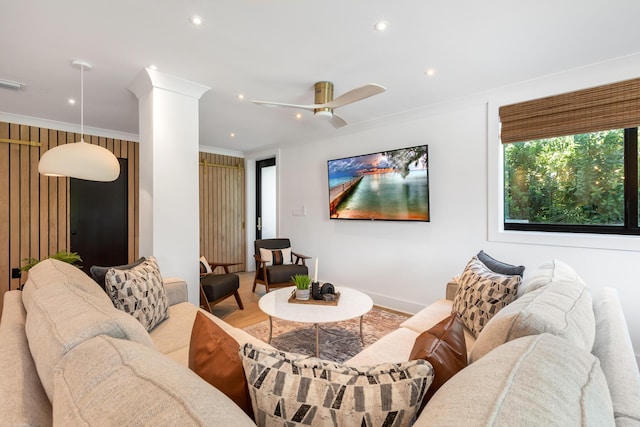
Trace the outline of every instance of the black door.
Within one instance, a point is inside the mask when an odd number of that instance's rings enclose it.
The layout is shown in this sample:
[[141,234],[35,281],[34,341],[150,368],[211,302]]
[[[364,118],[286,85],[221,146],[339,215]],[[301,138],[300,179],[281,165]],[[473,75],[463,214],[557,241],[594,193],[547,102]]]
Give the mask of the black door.
[[83,270],[87,273],[92,265],[110,266],[128,263],[128,198],[127,159],[119,159],[121,172],[117,180],[110,182],[97,182],[71,178],[70,183],[70,250],[79,254],[82,259]]
[[[265,208],[272,210],[271,205],[275,202],[272,200],[264,200],[263,195],[264,186],[268,181],[263,181],[263,170],[268,170],[272,173],[274,173],[276,162],[276,158],[267,159],[256,161],[256,239],[261,239],[263,235],[263,214],[270,218],[275,217],[275,212],[264,212]],[[276,230],[269,230],[265,238],[276,237],[275,235],[272,235]],[[275,188],[271,189],[272,195],[275,191]],[[263,203],[265,202],[274,202],[272,203]]]

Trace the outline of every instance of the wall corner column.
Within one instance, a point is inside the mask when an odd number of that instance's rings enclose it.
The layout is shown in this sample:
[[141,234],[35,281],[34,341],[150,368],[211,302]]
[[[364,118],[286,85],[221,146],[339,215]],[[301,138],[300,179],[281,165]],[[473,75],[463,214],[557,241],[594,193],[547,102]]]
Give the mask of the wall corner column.
[[199,139],[199,98],[211,88],[157,71],[144,68],[129,87],[139,100],[139,134],[140,154],[139,165],[140,243],[139,252],[141,256],[156,256],[164,277],[179,277],[187,281],[190,301],[199,306],[199,270],[197,266],[199,256],[199,194],[198,163]]

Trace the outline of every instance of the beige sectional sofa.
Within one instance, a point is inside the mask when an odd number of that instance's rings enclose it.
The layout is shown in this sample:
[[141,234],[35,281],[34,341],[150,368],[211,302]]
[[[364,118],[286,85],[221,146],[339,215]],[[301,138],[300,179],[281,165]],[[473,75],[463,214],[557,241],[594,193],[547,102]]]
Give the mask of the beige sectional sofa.
[[[35,425],[220,425],[231,426],[254,425],[251,419],[227,397],[187,368],[191,330],[198,308],[186,301],[187,287],[182,280],[164,280],[171,316],[148,334],[134,318],[115,309],[106,294],[84,273],[63,263],[47,259],[31,270],[23,291],[6,292],[0,326],[0,395],[4,396],[0,411],[0,426]],[[436,392],[414,425],[614,425],[623,426],[640,425],[640,376],[616,290],[610,288],[584,293],[580,304],[570,304],[563,290],[573,286],[565,265],[554,261],[533,273],[516,301],[496,315],[477,338],[465,333],[471,363]],[[407,361],[417,335],[449,316],[457,284],[452,282],[447,289],[447,299],[437,301],[403,323],[401,327],[367,348],[346,363],[351,366]],[[267,344],[205,312],[208,317],[239,342],[269,348]]]

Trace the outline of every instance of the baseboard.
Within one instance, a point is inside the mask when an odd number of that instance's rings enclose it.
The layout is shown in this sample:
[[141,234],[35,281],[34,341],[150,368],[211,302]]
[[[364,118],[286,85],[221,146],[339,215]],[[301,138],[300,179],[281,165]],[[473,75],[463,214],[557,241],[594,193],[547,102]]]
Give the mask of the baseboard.
[[383,295],[366,291],[362,291],[371,297],[375,305],[393,310],[410,314],[414,314],[423,309],[426,305],[417,303],[399,298],[391,297],[387,295]]

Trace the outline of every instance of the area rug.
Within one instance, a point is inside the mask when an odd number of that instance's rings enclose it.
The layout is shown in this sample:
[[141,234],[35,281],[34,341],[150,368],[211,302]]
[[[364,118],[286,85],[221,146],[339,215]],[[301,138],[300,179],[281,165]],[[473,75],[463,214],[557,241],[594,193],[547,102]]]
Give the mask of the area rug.
[[[364,315],[363,326],[364,346],[360,339],[359,318],[346,321],[321,325],[319,333],[320,352],[319,357],[337,362],[344,362],[357,354],[365,348],[399,327],[409,316],[374,307],[370,312]],[[271,345],[279,350],[315,356],[315,328],[312,324],[287,321],[273,318],[273,331]],[[248,333],[266,342],[269,335],[269,321],[266,320],[243,329]]]

